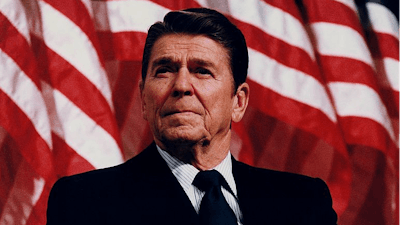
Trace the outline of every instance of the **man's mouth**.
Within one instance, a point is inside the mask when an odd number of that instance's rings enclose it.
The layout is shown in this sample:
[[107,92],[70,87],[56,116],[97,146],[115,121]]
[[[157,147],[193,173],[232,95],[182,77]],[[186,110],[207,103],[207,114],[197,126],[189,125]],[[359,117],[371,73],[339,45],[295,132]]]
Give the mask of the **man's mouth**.
[[172,110],[174,111],[169,111],[164,114],[163,117],[165,117],[177,114],[182,114],[182,115],[186,114],[190,115],[188,114],[199,114],[195,112],[190,110]]

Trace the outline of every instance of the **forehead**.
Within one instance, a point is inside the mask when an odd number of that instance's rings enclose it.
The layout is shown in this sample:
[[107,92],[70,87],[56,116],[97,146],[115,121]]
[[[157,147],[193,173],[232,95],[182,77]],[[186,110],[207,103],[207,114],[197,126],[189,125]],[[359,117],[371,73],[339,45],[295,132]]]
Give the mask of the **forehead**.
[[173,34],[169,34],[163,36],[156,41],[152,49],[150,59],[150,63],[162,58],[167,58],[173,61],[179,62],[184,61],[200,61],[209,62],[215,64],[224,64],[229,67],[228,51],[219,43],[205,36],[201,35]]

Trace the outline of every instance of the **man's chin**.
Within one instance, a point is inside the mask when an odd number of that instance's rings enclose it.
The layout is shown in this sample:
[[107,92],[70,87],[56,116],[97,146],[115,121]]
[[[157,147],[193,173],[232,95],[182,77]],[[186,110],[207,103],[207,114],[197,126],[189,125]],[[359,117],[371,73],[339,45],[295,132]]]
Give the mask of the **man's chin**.
[[174,145],[193,145],[198,143],[203,140],[204,140],[205,137],[204,132],[194,129],[179,129],[175,130],[172,130],[165,132],[161,135],[161,139],[165,144]]

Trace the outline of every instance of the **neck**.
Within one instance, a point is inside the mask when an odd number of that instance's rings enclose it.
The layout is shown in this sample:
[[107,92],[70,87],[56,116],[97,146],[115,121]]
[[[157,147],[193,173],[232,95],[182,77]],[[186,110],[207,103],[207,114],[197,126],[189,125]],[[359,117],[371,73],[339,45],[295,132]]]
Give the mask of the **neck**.
[[168,142],[160,142],[155,140],[157,144],[164,150],[173,156],[186,163],[189,163],[200,170],[208,170],[214,168],[224,160],[229,151],[230,146],[231,134],[230,129],[223,137],[219,138],[217,137],[209,141],[208,140],[204,140],[194,143],[181,142],[177,143],[177,142],[172,143]]

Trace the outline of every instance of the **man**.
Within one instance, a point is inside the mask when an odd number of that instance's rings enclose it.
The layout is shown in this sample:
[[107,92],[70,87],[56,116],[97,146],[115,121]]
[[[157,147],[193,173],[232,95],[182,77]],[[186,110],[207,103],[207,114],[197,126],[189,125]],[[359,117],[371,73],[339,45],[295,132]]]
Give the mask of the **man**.
[[287,173],[255,168],[236,161],[229,152],[231,136],[231,123],[240,121],[245,112],[249,97],[249,87],[245,80],[247,75],[248,59],[247,47],[242,33],[221,14],[211,9],[189,9],[167,13],[163,22],[155,23],[149,30],[143,54],[141,92],[143,117],[148,121],[154,137],[154,143],[137,156],[118,166],[60,179],[53,188],[49,199],[48,212],[48,224],[246,224],[336,224],[337,217],[332,207],[332,201],[327,187],[324,182],[318,179]]

